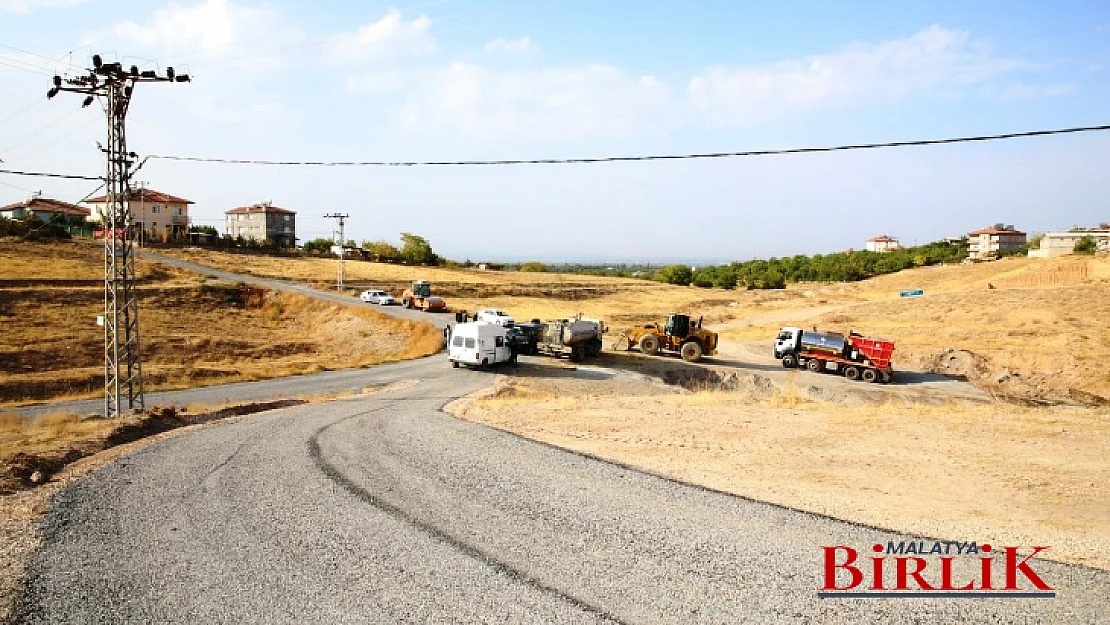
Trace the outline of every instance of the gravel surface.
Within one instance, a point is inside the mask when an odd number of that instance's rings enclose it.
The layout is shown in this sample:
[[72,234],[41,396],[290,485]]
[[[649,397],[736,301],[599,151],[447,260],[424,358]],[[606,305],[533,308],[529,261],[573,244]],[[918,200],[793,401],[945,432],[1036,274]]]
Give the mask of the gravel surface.
[[[822,545],[850,545],[865,553],[872,544],[909,538],[687,486],[454,419],[439,410],[447,401],[489,385],[491,373],[451,369],[442,356],[419,362],[405,372],[420,383],[383,394],[291,408],[166,439],[88,476],[57,497],[45,523],[45,547],[36,554],[18,613],[19,622],[627,622],[631,623],[746,622],[1107,622],[1110,618],[1110,573],[1037,560],[1035,570],[1060,591],[1056,599],[818,599]],[[976,558],[957,558],[956,579],[978,569]]]

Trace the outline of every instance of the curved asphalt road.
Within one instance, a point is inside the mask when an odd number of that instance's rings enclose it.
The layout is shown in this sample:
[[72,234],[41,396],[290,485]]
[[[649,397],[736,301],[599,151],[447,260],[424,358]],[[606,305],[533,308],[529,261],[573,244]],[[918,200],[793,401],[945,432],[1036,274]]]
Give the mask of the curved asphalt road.
[[[97,471],[58,496],[44,525],[45,543],[33,561],[18,616],[19,622],[189,622],[196,623],[353,622],[703,623],[844,622],[1107,622],[1110,618],[1110,574],[1038,561],[1033,568],[1060,593],[1056,599],[818,599],[822,545],[850,545],[864,552],[873,544],[908,538],[691,487],[458,420],[439,411],[445,402],[490,384],[490,373],[453,370],[441,356],[408,365],[403,378],[419,381],[404,390],[275,411],[165,439]],[[397,377],[396,369],[359,371],[366,386]],[[977,559],[958,558],[957,578],[979,569]]]

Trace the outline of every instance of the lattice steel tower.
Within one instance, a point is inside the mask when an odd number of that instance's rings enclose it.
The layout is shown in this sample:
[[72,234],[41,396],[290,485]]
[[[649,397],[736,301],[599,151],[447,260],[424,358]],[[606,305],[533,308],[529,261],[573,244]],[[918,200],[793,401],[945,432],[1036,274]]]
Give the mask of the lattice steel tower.
[[135,282],[135,263],[133,243],[133,227],[130,209],[130,169],[137,154],[127,151],[125,120],[135,84],[142,82],[190,82],[188,74],[175,75],[173,68],[167,68],[164,77],[153,71],[140,71],[136,65],[125,70],[120,63],[104,63],[98,54],[92,57],[93,66],[86,74],[64,79],[58,75],[53,78],[54,85],[47,93],[49,99],[63,91],[87,95],[82,106],[87,107],[100,97],[107,117],[108,127],[107,147],[103,149],[107,156],[107,168],[105,181],[106,203],[103,214],[105,250],[104,273],[105,417],[119,417],[124,410],[142,409],[144,405],[138,300]]

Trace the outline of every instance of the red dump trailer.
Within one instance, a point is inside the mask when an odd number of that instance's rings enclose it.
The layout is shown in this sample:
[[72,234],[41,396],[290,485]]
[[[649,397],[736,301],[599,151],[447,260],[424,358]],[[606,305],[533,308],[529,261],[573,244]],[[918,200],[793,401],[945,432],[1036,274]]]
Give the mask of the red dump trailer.
[[848,334],[808,331],[793,327],[786,327],[781,329],[775,342],[774,353],[786,368],[803,367],[813,372],[835,371],[852,380],[860,379],[867,382],[890,382],[894,376],[891,362],[894,349],[894,341],[864,336],[853,332]]

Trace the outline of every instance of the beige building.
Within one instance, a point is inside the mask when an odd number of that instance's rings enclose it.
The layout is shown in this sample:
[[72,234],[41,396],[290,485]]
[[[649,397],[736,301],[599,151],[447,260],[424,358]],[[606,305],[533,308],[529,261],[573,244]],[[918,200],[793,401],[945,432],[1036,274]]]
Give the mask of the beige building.
[[[165,239],[186,237],[190,223],[189,206],[195,203],[186,199],[146,188],[132,189],[129,205],[133,227],[145,237]],[[93,209],[89,219],[103,223],[108,201],[106,196],[99,196],[85,201]]]
[[1027,241],[1026,233],[1015,230],[1013,226],[999,223],[987,228],[968,233],[969,245],[969,258],[977,260],[996,258],[1008,251],[1021,249]]
[[1077,241],[1085,236],[1090,236],[1095,239],[1097,247],[1097,253],[1110,253],[1110,223],[1105,223],[1096,228],[1084,231],[1072,232],[1055,232],[1045,233],[1041,239],[1039,249],[1029,251],[1029,257],[1050,258],[1067,255],[1074,253],[1074,247]]
[[877,252],[881,253],[900,248],[899,239],[885,235],[881,235],[867,239],[865,246],[865,251]]
[[283,248],[290,248],[296,246],[295,212],[290,210],[274,206],[268,201],[252,205],[240,207],[225,211],[226,221],[226,234],[234,238],[243,237],[244,239],[264,242],[268,240]]

